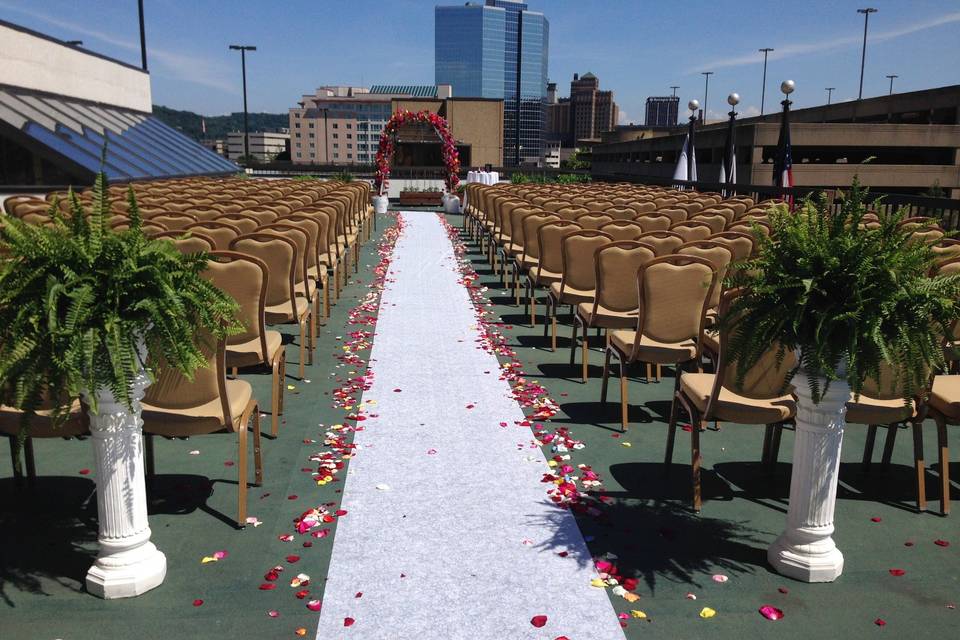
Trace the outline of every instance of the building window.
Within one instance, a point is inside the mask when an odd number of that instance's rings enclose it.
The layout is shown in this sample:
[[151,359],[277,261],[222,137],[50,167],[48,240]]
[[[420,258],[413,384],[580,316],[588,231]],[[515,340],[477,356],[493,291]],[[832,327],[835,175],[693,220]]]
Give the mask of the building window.
[[295,122],[294,124],[295,128],[300,128],[301,124],[300,122]]
[[[309,128],[314,128],[314,122],[309,122],[308,125]],[[299,123],[297,125],[299,128]]]
[[296,155],[297,158],[301,158],[302,156],[303,155],[299,152],[297,152]]
[[346,128],[348,129],[352,129],[352,123],[346,123]]
[[349,159],[352,159],[353,157],[353,155],[351,154],[347,154],[347,158]]
[[299,138],[301,137],[301,133],[300,132],[296,132],[295,134],[295,138]]
[[309,138],[315,138],[315,134],[312,132],[311,132],[308,134]]
[[353,145],[350,143],[348,143],[347,146],[348,149],[352,149]]
[[332,144],[333,148],[337,149],[339,148],[339,144],[337,143]]
[[338,123],[335,122],[331,124],[333,129],[337,129],[338,127]]
[[338,159],[339,157],[339,153],[334,152],[336,153],[333,154],[335,159]]
[[309,142],[309,146],[312,148],[316,147],[315,146],[315,143],[311,142],[310,144]]
[[300,148],[302,146],[300,142],[297,142],[296,145],[297,148]]
[[352,134],[348,134],[350,133],[346,134],[347,139],[352,139]]
[[335,133],[331,135],[333,139],[338,139],[338,135],[339,134]]

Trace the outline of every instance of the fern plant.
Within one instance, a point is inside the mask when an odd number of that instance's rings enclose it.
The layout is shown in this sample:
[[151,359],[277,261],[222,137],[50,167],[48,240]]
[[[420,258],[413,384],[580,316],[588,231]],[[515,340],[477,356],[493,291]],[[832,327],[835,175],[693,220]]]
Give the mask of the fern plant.
[[[105,176],[101,172],[96,179],[89,212],[73,192],[68,193],[69,214],[63,214],[57,201],[50,203],[50,226],[33,226],[14,218],[5,218],[0,226],[0,332],[0,402],[23,410],[21,439],[27,435],[30,420],[46,398],[76,398],[80,393],[106,389],[132,410],[131,384],[145,363],[140,361],[138,345],[142,339],[152,362],[161,360],[188,376],[207,363],[198,340],[204,330],[218,337],[237,329],[237,302],[202,277],[208,258],[203,254],[183,255],[169,242],[148,239],[141,229],[141,218],[132,189],[128,190],[130,230],[115,232],[109,229],[110,205]],[[85,393],[91,411],[97,412],[95,393]],[[63,411],[56,409],[54,419],[64,419]]]
[[740,268],[727,285],[745,287],[745,292],[733,304],[724,322],[738,319],[729,342],[729,359],[736,360],[739,381],[771,344],[780,344],[781,357],[786,349],[799,351],[798,366],[790,375],[790,379],[801,369],[807,374],[813,401],[818,404],[831,381],[844,377],[854,392],[859,394],[866,379],[879,380],[881,367],[885,362],[894,371],[894,380],[881,380],[884,387],[902,389],[906,400],[926,388],[930,370],[944,367],[943,343],[960,314],[960,276],[929,277],[935,256],[928,244],[908,241],[911,231],[897,225],[906,216],[903,210],[882,216],[879,228],[865,229],[862,225],[868,191],[855,179],[851,189],[841,196],[840,208],[834,212],[822,193],[804,200],[794,213],[781,204],[770,211],[771,238],[758,233],[759,253]]

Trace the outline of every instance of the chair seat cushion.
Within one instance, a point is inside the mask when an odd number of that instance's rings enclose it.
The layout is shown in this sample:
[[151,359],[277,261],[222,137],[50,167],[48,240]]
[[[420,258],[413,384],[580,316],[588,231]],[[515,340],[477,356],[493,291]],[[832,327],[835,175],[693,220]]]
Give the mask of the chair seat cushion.
[[592,302],[595,295],[595,290],[583,290],[574,288],[568,285],[564,287],[561,295],[561,282],[555,282],[550,284],[550,295],[560,304],[578,304],[582,302]]
[[286,302],[276,305],[265,307],[266,322],[270,324],[278,324],[298,322],[302,318],[309,308],[309,303],[304,297],[298,297],[295,299],[296,307],[296,316],[291,318],[291,306],[290,302]]
[[[658,364],[674,364],[691,360],[696,357],[696,344],[692,339],[675,343],[666,343],[657,341],[647,336],[642,336],[638,353],[637,361]],[[611,345],[628,357],[633,351],[637,332],[633,330],[619,329],[610,333]]]
[[902,398],[889,399],[885,400],[868,397],[862,394],[857,401],[852,393],[846,405],[846,422],[851,424],[886,425],[908,420],[916,415],[915,404],[912,400],[905,404]]
[[577,313],[585,322],[588,327],[611,328],[627,328],[636,326],[638,318],[639,309],[626,312],[615,311],[600,305],[597,306],[597,311],[594,315],[594,303],[589,303],[583,302],[578,305],[577,309]]
[[936,375],[934,379],[929,399],[930,406],[952,421],[960,421],[960,375]]
[[[770,424],[785,421],[793,417],[796,411],[796,402],[790,394],[771,399],[754,399],[739,395],[723,386],[713,407],[711,418],[726,422],[745,424]],[[680,383],[681,391],[697,408],[702,414],[706,411],[708,401],[714,385],[715,378],[714,374],[698,373],[682,373]]]
[[528,272],[530,280],[537,286],[543,286],[550,285],[554,283],[559,283],[562,279],[562,273],[558,272],[554,272],[541,268],[539,264],[535,267],[531,267]]
[[282,336],[278,331],[268,330],[264,334],[266,343],[267,353],[262,355],[259,337],[236,344],[226,344],[226,367],[243,367],[258,364],[270,364],[282,347]]
[[[36,438],[70,437],[89,434],[89,426],[86,417],[81,411],[81,405],[79,400],[74,400],[70,408],[70,415],[63,424],[54,426],[52,415],[53,409],[39,409],[31,420],[29,428],[29,437]],[[11,436],[17,436],[20,431],[22,412],[18,409],[4,405],[0,405],[0,434]]]
[[247,381],[226,379],[226,392],[233,421],[231,425],[223,425],[222,404],[219,397],[198,406],[175,409],[159,407],[143,402],[142,407],[143,428],[144,432],[163,436],[178,437],[218,432],[222,430],[237,431],[241,417],[252,396],[252,387]]

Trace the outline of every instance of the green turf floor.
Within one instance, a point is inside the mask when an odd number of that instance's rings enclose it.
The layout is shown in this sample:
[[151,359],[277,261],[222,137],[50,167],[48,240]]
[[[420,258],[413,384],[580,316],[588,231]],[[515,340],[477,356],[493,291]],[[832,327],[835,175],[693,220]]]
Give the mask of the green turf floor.
[[[960,612],[947,606],[960,601],[960,519],[912,512],[911,439],[901,432],[890,470],[859,471],[864,430],[850,426],[845,439],[835,538],[846,557],[845,574],[834,584],[807,585],[777,576],[766,564],[766,549],[784,525],[793,437],[785,431],[778,467],[770,477],[759,466],[761,431],[731,424],[703,435],[705,505],[700,516],[689,511],[689,435],[679,431],[673,475],[664,477],[662,462],[672,377],[658,384],[630,383],[631,423],[627,436],[618,435],[619,411],[615,386],[608,407],[598,404],[601,351],[591,351],[591,381],[583,386],[567,363],[569,326],[561,324],[560,351],[546,352],[541,326],[531,329],[477,253],[471,253],[506,335],[530,377],[545,385],[562,410],[552,422],[568,426],[587,446],[573,453],[573,462],[592,465],[604,481],[608,503],[599,517],[580,517],[581,527],[595,556],[614,553],[621,574],[639,578],[637,603],[610,596],[618,612],[643,611],[648,618],[625,620],[627,638],[862,638],[874,635],[952,638],[960,627]],[[319,488],[311,478],[310,454],[321,450],[324,426],[343,422],[345,411],[331,408],[331,393],[362,370],[339,364],[333,354],[341,354],[348,311],[365,294],[378,258],[372,241],[364,247],[360,271],[320,333],[316,362],[303,381],[290,376],[285,419],[279,439],[264,442],[265,486],[251,489],[249,513],[264,523],[238,532],[226,524],[234,515],[236,468],[224,464],[235,459],[235,438],[221,435],[156,442],[158,480],[150,494],[153,541],[167,554],[168,572],[164,585],[134,600],[102,601],[83,592],[83,577],[95,554],[96,518],[93,477],[79,472],[93,467],[90,442],[52,440],[37,443],[38,485],[32,490],[14,488],[7,450],[0,451],[0,639],[227,638],[295,638],[299,627],[312,639],[317,618],[287,583],[299,571],[311,575],[310,598],[321,598],[333,535],[313,541],[309,549],[277,537],[292,530],[292,519],[312,506],[338,502],[342,480]],[[269,402],[269,372],[244,374],[260,399]],[[285,567],[275,591],[260,591],[264,574],[277,565]],[[776,623],[763,619],[756,610],[767,603],[783,610],[785,617]],[[296,376],[297,346],[288,345],[288,375]],[[201,558],[221,549],[230,554],[221,562],[201,564]],[[927,458],[935,460],[933,430],[927,429]],[[468,629],[472,605],[464,594],[463,627]],[[718,612],[708,620],[697,615],[706,606]],[[936,476],[931,472],[927,488],[935,499]],[[726,584],[713,581],[714,573],[730,577]],[[497,505],[491,504],[490,521],[495,526]]]
[[[621,436],[618,383],[613,377],[607,406],[599,404],[603,338],[593,338],[589,383],[580,383],[579,354],[576,368],[569,366],[569,316],[562,318],[557,352],[550,352],[540,324],[534,329],[472,243],[466,245],[502,323],[499,327],[523,364],[527,377],[545,386],[562,411],[551,422],[569,426],[586,447],[573,453],[573,464],[590,464],[602,477],[609,503],[600,517],[582,516],[577,519],[595,557],[613,553],[622,576],[638,578],[640,600],[632,604],[611,594],[617,613],[644,612],[646,619],[625,619],[627,638],[807,638],[813,635],[829,638],[859,638],[882,632],[893,637],[955,637],[960,629],[960,611],[948,607],[960,603],[960,520],[955,516],[944,518],[936,514],[938,476],[928,473],[929,514],[914,513],[912,439],[908,430],[899,434],[890,468],[884,473],[877,462],[868,474],[860,470],[866,428],[854,424],[846,430],[834,537],[845,557],[845,572],[836,583],[809,585],[773,573],[766,560],[766,549],[784,528],[794,433],[784,431],[778,465],[771,476],[760,466],[762,427],[725,424],[702,435],[704,503],[700,516],[690,510],[690,436],[678,429],[672,474],[665,476],[663,460],[673,378],[666,370],[661,383],[644,383],[640,367],[630,373],[630,429]],[[770,604],[784,611],[784,619],[772,622],[759,615],[758,608]],[[925,429],[927,461],[935,461],[935,430],[931,423]],[[885,432],[881,429],[874,460],[879,461]],[[718,612],[707,620],[698,615],[705,606]],[[461,216],[447,216],[453,226],[462,225]],[[715,573],[729,577],[725,584],[713,581]],[[904,569],[903,576],[892,576],[889,569]],[[954,478],[960,469],[956,461],[951,468]],[[946,540],[951,546],[938,546],[934,540]],[[886,622],[882,629],[874,623],[878,618]]]

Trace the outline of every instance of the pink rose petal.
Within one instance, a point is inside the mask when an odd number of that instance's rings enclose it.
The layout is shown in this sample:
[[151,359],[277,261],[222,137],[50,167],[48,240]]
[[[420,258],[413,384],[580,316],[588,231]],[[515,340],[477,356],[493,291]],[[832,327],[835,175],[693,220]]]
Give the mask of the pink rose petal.
[[779,609],[770,605],[764,605],[759,608],[759,613],[769,620],[775,621],[783,618],[783,612]]

